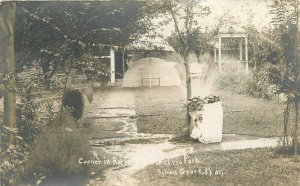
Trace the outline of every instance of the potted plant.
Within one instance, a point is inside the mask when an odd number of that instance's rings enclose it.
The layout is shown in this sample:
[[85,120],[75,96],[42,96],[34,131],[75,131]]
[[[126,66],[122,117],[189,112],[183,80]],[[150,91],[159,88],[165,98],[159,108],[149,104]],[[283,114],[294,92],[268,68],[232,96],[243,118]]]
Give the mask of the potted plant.
[[204,98],[196,97],[189,99],[188,104],[189,114],[191,118],[190,136],[194,139],[196,139],[200,142],[205,143],[212,143],[221,142],[222,140],[223,113],[222,105],[219,96],[208,96]]

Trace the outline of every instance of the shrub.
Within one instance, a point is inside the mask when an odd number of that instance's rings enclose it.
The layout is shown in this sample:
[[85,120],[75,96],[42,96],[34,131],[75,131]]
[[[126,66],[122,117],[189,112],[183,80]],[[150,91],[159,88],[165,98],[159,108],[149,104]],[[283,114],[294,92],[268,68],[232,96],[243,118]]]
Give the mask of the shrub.
[[80,91],[78,90],[76,90],[70,89],[65,91],[63,98],[63,105],[68,108],[71,109],[72,116],[78,120],[79,119],[80,119],[83,113],[84,106],[84,102],[83,97]]
[[[0,157],[1,163],[0,167],[1,179],[1,185],[16,185],[24,173],[25,167],[28,160],[30,146],[38,132],[38,127],[42,122],[40,121],[36,111],[38,110],[38,106],[34,100],[34,93],[39,90],[38,83],[38,78],[36,69],[32,68],[25,72],[21,72],[17,74],[7,74],[6,78],[16,78],[16,85],[14,88],[15,93],[20,99],[20,103],[17,104],[16,112],[16,116],[17,128],[11,128],[7,126],[3,123],[1,126],[1,146]],[[10,142],[9,138],[10,134],[14,134],[14,142]],[[0,83],[0,89],[1,87],[1,81]]]
[[9,144],[9,136],[10,132],[12,132],[10,128],[3,126],[2,125],[1,132],[1,137],[0,166],[0,178],[1,178],[0,182],[2,186],[9,185],[16,185],[20,178],[23,174],[25,169],[25,165],[28,160],[28,149],[26,145],[24,145],[24,142],[22,138],[18,136],[16,136],[16,141],[14,145],[13,144]]
[[82,165],[78,162],[79,158],[90,159],[91,157],[91,147],[86,137],[77,131],[62,131],[60,132],[48,130],[45,132],[40,134],[37,138],[32,150],[28,166],[28,178],[32,180],[34,175],[46,176],[46,178],[56,177],[63,177],[75,175],[88,175],[90,167]]
[[246,95],[251,96],[258,98],[263,98],[268,99],[272,98],[275,94],[274,95],[275,86],[270,84],[266,81],[262,81],[257,74],[261,74],[261,70],[256,72],[247,74],[241,73],[223,73],[218,80],[217,84],[219,88],[223,89],[227,89],[237,93],[238,94]]

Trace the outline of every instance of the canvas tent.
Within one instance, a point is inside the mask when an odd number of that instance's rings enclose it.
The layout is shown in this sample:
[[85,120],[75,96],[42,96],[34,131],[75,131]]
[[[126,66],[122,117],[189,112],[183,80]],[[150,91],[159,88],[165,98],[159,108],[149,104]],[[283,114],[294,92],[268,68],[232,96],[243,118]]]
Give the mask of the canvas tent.
[[167,61],[157,58],[146,58],[139,60],[134,63],[130,65],[128,71],[126,72],[123,80],[122,87],[143,87],[164,86],[180,86],[181,84],[181,80],[178,72],[176,68],[176,66],[177,62],[171,62]]

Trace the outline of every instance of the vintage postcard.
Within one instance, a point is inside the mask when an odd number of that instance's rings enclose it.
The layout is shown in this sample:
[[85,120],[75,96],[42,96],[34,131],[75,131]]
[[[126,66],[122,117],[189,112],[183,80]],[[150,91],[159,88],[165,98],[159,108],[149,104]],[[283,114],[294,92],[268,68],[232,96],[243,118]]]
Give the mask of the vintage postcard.
[[36,185],[47,186],[112,186],[163,185],[168,186],[229,185],[288,185],[293,186],[300,185],[299,134],[300,82],[299,0],[122,0],[90,1],[0,1],[0,106],[1,148],[0,163],[1,185],[24,186]]

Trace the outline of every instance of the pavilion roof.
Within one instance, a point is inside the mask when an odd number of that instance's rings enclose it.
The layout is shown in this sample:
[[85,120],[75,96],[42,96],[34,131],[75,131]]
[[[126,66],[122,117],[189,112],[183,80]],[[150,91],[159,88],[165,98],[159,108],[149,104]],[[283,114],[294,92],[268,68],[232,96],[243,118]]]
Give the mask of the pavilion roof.
[[225,25],[221,27],[218,32],[217,37],[246,37],[247,35],[246,30],[236,25]]

